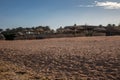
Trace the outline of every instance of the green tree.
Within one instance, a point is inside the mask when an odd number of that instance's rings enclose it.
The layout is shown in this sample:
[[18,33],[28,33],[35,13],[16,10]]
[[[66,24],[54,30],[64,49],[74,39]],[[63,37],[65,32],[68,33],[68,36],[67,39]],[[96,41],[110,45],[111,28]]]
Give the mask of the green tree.
[[10,29],[8,28],[4,31],[10,31]]
[[50,27],[48,26],[46,26],[45,29],[45,31],[50,31]]
[[115,27],[117,25],[113,24],[112,23],[112,27]]
[[61,25],[60,28],[59,28],[55,31],[58,33],[63,33],[63,29]]
[[22,31],[24,29],[22,27],[18,27],[17,29],[16,27],[16,31]]
[[2,30],[4,29],[0,29],[0,32],[4,31]]
[[99,26],[100,28],[104,26],[102,25],[101,23]]
[[78,25],[76,24],[74,24],[74,27]]
[[108,24],[107,27],[112,27],[112,25],[110,24]]
[[6,30],[1,33],[5,36],[6,41],[7,40],[14,40],[15,36],[16,33],[11,29],[7,28]]
[[120,27],[120,23],[119,22],[118,27]]

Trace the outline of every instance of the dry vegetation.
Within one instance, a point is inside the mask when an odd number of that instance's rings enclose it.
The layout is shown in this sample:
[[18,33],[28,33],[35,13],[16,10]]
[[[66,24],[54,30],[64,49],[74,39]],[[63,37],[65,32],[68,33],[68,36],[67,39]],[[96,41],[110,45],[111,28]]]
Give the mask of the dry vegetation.
[[119,36],[116,36],[112,37],[87,37],[65,38],[53,39],[35,40],[31,40],[5,41],[0,41],[0,80],[120,80],[120,38]]

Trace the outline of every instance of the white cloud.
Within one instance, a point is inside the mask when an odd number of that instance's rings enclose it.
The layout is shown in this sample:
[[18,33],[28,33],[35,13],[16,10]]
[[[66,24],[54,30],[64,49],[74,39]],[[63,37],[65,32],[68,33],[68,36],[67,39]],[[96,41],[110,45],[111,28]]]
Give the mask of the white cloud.
[[89,7],[87,8],[91,7],[94,7],[94,5],[79,5],[76,7]]
[[104,9],[120,9],[120,3],[116,2],[109,2],[111,1],[101,2],[95,1],[95,6],[104,7]]
[[94,3],[90,5],[79,5],[75,7],[86,7],[87,8],[99,6],[97,7],[103,7],[105,9],[120,9],[120,3],[118,2],[114,2],[106,1],[104,2],[94,1]]

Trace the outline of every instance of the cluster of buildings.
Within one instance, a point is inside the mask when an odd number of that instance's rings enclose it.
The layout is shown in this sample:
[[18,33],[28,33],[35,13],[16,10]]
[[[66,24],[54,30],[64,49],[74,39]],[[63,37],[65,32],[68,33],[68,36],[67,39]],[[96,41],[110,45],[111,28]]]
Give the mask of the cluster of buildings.
[[65,26],[64,28],[60,27],[61,28],[56,29],[56,31],[55,31],[51,29],[47,26],[43,27],[44,26],[40,26],[33,28],[35,27],[31,28],[24,28],[20,27],[15,29],[9,30],[4,31],[0,33],[0,39],[15,40],[30,39],[36,39],[51,38],[66,37],[73,37],[88,36],[107,36],[120,35],[120,26],[114,26],[110,25],[106,26],[98,25],[100,26],[88,25],[78,25],[74,24],[73,26]]

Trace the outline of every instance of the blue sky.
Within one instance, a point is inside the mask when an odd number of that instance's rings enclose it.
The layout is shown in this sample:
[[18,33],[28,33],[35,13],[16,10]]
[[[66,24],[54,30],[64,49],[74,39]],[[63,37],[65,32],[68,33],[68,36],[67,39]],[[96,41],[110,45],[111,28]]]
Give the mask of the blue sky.
[[21,27],[19,26],[26,27],[38,26],[40,25],[47,26],[47,25],[54,29],[55,29],[61,26],[66,26],[75,24],[75,23],[79,25],[87,24],[90,25],[100,25],[98,24],[106,25],[109,23],[115,23],[116,25],[120,23],[120,0],[0,0],[0,28],[4,28],[2,29],[8,28]]

